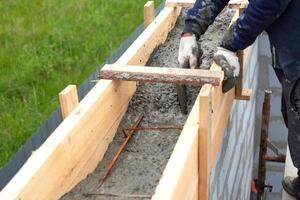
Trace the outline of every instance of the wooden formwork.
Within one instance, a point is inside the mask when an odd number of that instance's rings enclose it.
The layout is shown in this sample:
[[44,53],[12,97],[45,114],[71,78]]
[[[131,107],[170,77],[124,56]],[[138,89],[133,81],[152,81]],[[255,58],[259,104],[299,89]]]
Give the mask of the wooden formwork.
[[[34,152],[21,169],[0,193],[0,199],[8,200],[13,199],[58,199],[70,190],[96,168],[97,164],[101,161],[118,128],[120,122],[137,87],[138,83],[134,81],[122,81],[100,80],[81,102],[79,102],[73,85],[60,94],[65,119],[61,124],[38,150]],[[206,83],[201,90],[182,131],[152,199],[209,199],[209,187],[211,169],[215,165],[232,104],[235,98],[248,99],[249,93],[243,92],[243,98],[233,89],[224,95],[221,90],[221,85],[214,86]],[[144,66],[154,49],[165,41],[169,32],[173,27],[181,11],[181,7],[169,5],[163,9],[157,17],[153,20],[153,3],[147,3],[145,7],[145,25],[149,25],[144,31],[120,58],[115,64],[122,66]],[[213,64],[210,71],[222,71],[219,66]],[[246,63],[248,51],[245,51],[241,60]],[[239,15],[237,11],[235,18]]]

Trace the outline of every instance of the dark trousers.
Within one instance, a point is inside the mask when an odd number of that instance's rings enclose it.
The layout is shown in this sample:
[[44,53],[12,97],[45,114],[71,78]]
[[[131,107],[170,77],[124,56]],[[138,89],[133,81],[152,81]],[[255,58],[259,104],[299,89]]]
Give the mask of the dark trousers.
[[282,114],[286,125],[288,129],[288,143],[292,159],[294,166],[300,170],[300,74],[299,78],[293,81],[289,81],[286,77],[282,69],[274,68],[276,74],[282,86]]

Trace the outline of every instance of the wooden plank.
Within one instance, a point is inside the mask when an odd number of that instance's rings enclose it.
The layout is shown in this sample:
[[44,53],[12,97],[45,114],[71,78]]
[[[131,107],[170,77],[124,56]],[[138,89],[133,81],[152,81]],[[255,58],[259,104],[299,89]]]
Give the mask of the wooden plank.
[[199,141],[198,145],[199,149],[199,191],[199,200],[208,200],[210,192],[210,178],[211,166],[210,162],[211,134],[211,128],[212,106],[212,100],[211,102],[212,94],[212,85],[206,83],[201,89],[199,96],[200,96],[199,107],[199,120],[200,118],[199,125]]
[[[212,94],[213,100],[213,106],[212,127],[212,135],[213,139],[212,139],[211,162],[212,166],[214,166],[222,143],[224,131],[228,121],[233,102],[236,97],[235,96],[235,88],[224,94],[222,93],[221,88],[222,87],[214,87],[213,90]],[[241,98],[250,99],[250,98],[252,94],[252,90],[250,89],[243,89],[243,90]],[[252,46],[244,52],[244,57],[248,59],[248,54],[250,54],[252,50]],[[220,67],[213,63],[211,70],[220,70]],[[219,99],[214,99],[214,98],[218,98]],[[219,103],[214,103],[214,102],[218,102]],[[245,64],[246,60],[244,60]]]
[[[38,150],[33,153],[33,154],[17,174],[0,193],[0,199],[58,199],[64,194],[69,191],[78,183],[94,170],[106,151],[116,132],[120,122],[127,108],[129,102],[136,89],[136,82],[122,82],[106,80],[101,80],[96,85],[80,103],[75,109]],[[165,41],[168,33],[174,25],[180,12],[180,9],[172,8],[164,8],[154,22],[150,24],[147,28],[123,55],[117,62],[121,64],[141,65],[146,62],[156,46]]]
[[237,100],[247,100],[247,101],[251,100],[253,93],[252,89],[247,89],[243,88],[242,91],[242,93],[234,98]]
[[197,0],[166,0],[166,1],[165,5],[169,7],[175,6],[186,7],[190,7],[194,5],[196,1]]
[[[182,7],[191,7],[195,4],[196,0],[166,0],[166,4],[165,5],[169,7],[177,6]],[[241,6],[239,5],[247,5],[248,3],[248,1],[246,0],[230,0],[228,4],[230,8],[237,8]]]
[[169,200],[174,200],[191,199],[195,200],[198,199],[198,140],[199,118],[199,103],[200,97],[199,95],[194,105],[186,122],[184,127],[176,144],[173,152],[169,160],[153,196],[152,200],[162,200],[160,199]]
[[[250,89],[244,89],[243,84],[245,69],[244,69],[246,64],[248,53],[249,48],[248,48],[244,50],[239,50],[237,53],[239,59],[240,67],[240,72],[239,76],[238,81],[235,88],[235,95],[236,95],[235,99],[240,100],[250,100],[252,95],[252,90]],[[245,9],[245,7],[244,6],[240,6],[240,7],[238,10],[238,15],[241,15]]]
[[154,1],[148,1],[144,6],[144,26],[147,27],[154,21],[155,17],[155,6]]
[[244,67],[244,54],[243,50],[239,50],[237,53],[240,65],[240,72],[237,83],[235,89],[236,96],[241,96],[243,89],[243,83],[244,69],[243,71]]
[[234,88],[230,90],[230,91],[223,95],[221,101],[219,109],[214,111],[213,115],[215,115],[214,118],[214,125],[212,128],[212,137],[211,158],[211,163],[212,167],[215,165],[218,154],[220,150],[220,147],[222,143],[223,139],[224,131],[227,125],[235,95]]
[[[212,90],[212,108],[213,112],[218,112],[219,109],[222,103],[222,100],[224,95],[222,91],[222,87],[213,87]],[[217,118],[216,120],[217,115],[215,114],[213,114],[212,117],[212,127],[218,126],[217,125]],[[213,64],[210,70],[218,71],[222,71],[222,69],[218,66],[214,64]],[[212,132],[212,138],[214,135],[213,134]]]
[[[235,88],[232,89],[228,92],[224,94],[222,91],[222,87],[213,87],[212,94],[213,101],[212,106],[213,111],[212,118],[212,134],[211,132],[212,137],[211,158],[211,167],[214,167],[218,153],[219,153],[220,147],[222,143],[225,128],[227,125],[228,120],[235,95]],[[222,70],[221,67],[214,63],[213,63],[210,69],[210,70],[214,70],[217,71]],[[231,24],[238,18],[239,14],[240,13],[236,12],[232,19]]]
[[76,85],[68,85],[64,90],[59,93],[59,98],[62,115],[63,119],[65,119],[74,109],[79,103],[77,91]]
[[[238,55],[241,68],[239,79],[237,84],[236,87],[235,91],[236,95],[235,99],[240,100],[250,100],[252,96],[252,89],[243,88],[243,80],[244,74],[246,70],[245,69],[247,62],[249,54],[249,49],[251,48],[246,48],[245,50],[241,51],[238,52]],[[241,12],[241,9],[238,11]]]
[[131,66],[125,65],[127,66],[115,65],[105,65],[101,70],[99,76],[102,79],[120,80],[127,81],[132,81],[155,82],[170,83],[179,84],[199,86],[203,85],[207,83],[217,86],[221,85],[224,75],[223,71],[212,71],[197,69],[170,68],[164,67],[159,67]]

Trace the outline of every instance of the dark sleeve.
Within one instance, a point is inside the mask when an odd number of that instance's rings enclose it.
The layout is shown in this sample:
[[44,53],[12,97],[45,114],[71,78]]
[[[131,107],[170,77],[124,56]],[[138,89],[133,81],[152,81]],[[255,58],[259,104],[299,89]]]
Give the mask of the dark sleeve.
[[183,33],[187,32],[191,32],[195,34],[197,38],[198,40],[200,36],[200,35],[204,34],[210,24],[212,24],[218,14],[222,11],[229,1],[230,0],[197,0],[193,8],[189,9],[185,20],[185,25]]
[[225,36],[222,42],[221,46],[233,51],[244,49],[253,43],[259,34],[260,34],[272,24],[285,10],[291,1],[292,0],[251,0],[248,6],[245,11]]

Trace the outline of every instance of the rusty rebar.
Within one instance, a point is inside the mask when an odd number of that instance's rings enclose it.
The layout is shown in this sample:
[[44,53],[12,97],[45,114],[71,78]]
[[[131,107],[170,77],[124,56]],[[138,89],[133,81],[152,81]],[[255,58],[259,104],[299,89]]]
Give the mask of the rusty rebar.
[[136,130],[134,130],[138,127],[144,116],[142,113],[138,118],[137,120],[132,127],[133,130],[130,130],[125,140],[121,146],[120,147],[117,153],[109,165],[107,170],[104,174],[103,176],[99,181],[99,187],[101,187],[101,186],[104,182],[110,173],[114,166],[116,162],[122,153],[128,143],[132,137]]
[[186,90],[186,86],[184,85],[178,85],[177,83],[176,88],[176,89],[178,97],[180,108],[181,111],[184,115],[188,113],[187,108],[187,103]]
[[259,199],[263,196],[265,187],[266,169],[266,162],[265,158],[267,154],[268,142],[269,123],[270,117],[271,103],[272,91],[268,90],[266,90],[264,100],[262,112],[262,118],[261,133],[260,146],[259,159],[258,178],[258,188],[257,199]]
[[266,155],[265,160],[271,162],[276,162],[285,163],[286,157],[285,155],[280,155],[278,156],[267,156]]

